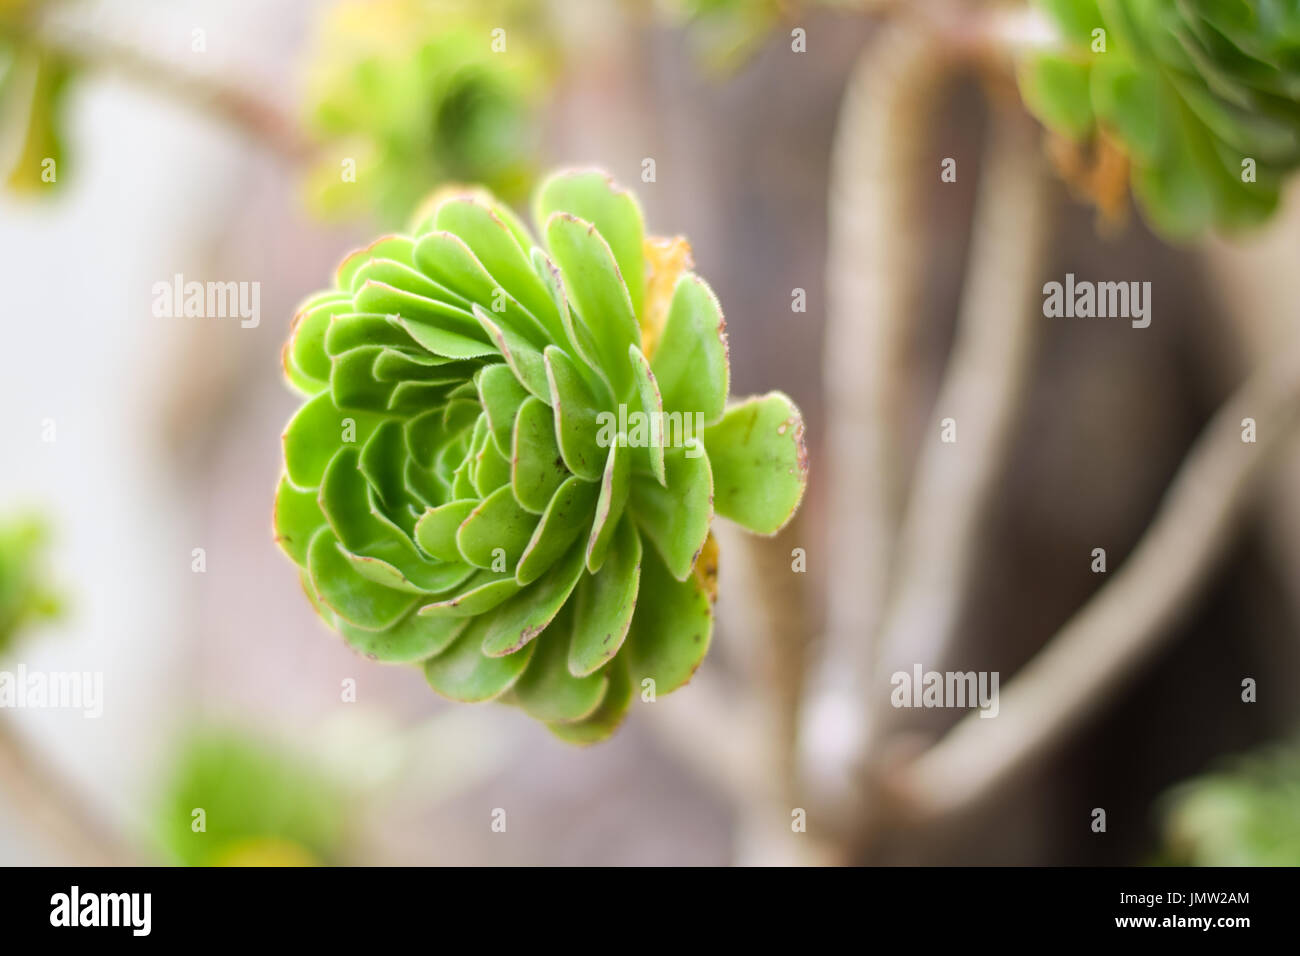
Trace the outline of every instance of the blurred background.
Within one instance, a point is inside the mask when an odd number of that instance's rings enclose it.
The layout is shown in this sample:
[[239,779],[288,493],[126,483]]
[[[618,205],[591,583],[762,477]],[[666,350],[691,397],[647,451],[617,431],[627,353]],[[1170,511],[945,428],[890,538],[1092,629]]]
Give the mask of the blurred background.
[[[1285,188],[1275,212],[1249,230],[1174,236],[1109,180],[1103,151],[1083,175],[1020,104],[1013,58],[1023,37],[980,4],[817,3],[380,0],[335,4],[288,0],[3,0],[2,141],[10,188],[0,193],[0,264],[4,281],[0,437],[0,525],[38,518],[42,534],[9,536],[11,639],[0,631],[0,670],[103,672],[103,711],[0,708],[0,862],[704,865],[844,862],[1021,864],[1300,863],[1300,643],[1300,513],[1293,495],[1300,459],[1289,432],[1300,376],[1284,373],[1226,420],[1239,458],[1195,472],[1198,497],[1185,513],[1166,494],[1194,446],[1218,462],[1214,413],[1269,360],[1292,350],[1300,298],[1300,196]],[[696,681],[653,707],[639,707],[609,743],[574,749],[506,707],[454,705],[434,697],[417,671],[361,660],[319,622],[270,532],[282,430],[297,402],[283,382],[279,354],[298,301],[325,284],[345,253],[402,224],[418,199],[443,182],[484,181],[523,211],[535,176],[563,164],[600,165],[639,196],[651,234],[685,235],[727,313],[734,394],[783,389],[803,408],[813,476],[798,520],[771,541],[724,537],[716,645]],[[1127,602],[1075,643],[1083,702],[1063,715],[1032,710],[1070,699],[1071,679],[1022,699],[1008,693],[1016,674],[1105,589],[1156,526],[1175,543],[1125,581]],[[1000,672],[1007,700],[998,719],[963,723],[953,710],[888,712],[889,672],[879,660]],[[1153,284],[1153,323],[1043,318],[1041,286],[1065,275]],[[154,284],[188,279],[260,283],[260,321],[156,316]],[[935,461],[940,418],[957,418],[961,460]],[[916,795],[948,792],[942,773],[989,782],[947,802]],[[915,781],[898,767],[935,745],[945,748]],[[1018,749],[1006,741],[1026,727],[1053,727],[1051,739]],[[1245,414],[1259,419],[1259,449],[1237,438]],[[56,178],[43,180],[31,157],[57,157]],[[207,809],[208,833],[192,832],[194,807]],[[807,572],[791,570],[791,549],[805,549]],[[1221,515],[1203,530],[1182,515]]]

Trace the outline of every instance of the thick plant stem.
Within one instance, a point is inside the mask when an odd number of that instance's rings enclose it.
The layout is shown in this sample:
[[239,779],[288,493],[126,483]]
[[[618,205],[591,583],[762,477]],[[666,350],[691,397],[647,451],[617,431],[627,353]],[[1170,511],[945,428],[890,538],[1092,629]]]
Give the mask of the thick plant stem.
[[[844,97],[832,161],[829,207],[830,241],[825,366],[828,464],[826,468],[829,570],[825,672],[821,675],[820,704],[859,697],[863,690],[852,678],[868,669],[875,656],[872,643],[885,593],[904,486],[903,396],[908,377],[910,344],[924,268],[924,234],[920,203],[934,171],[923,169],[926,131],[940,93],[949,57],[929,31],[901,22],[888,23],[856,64]],[[847,758],[858,744],[838,739],[802,741],[814,763]],[[815,726],[804,729],[804,736],[822,733]],[[841,782],[827,779],[822,785],[836,788]]]
[[948,661],[959,634],[960,615],[975,567],[981,559],[981,534],[991,497],[1002,474],[1031,375],[1034,346],[1042,319],[1038,281],[1048,238],[1050,181],[1039,145],[1039,127],[1014,103],[993,107],[972,230],[969,259],[955,341],[921,453],[898,544],[895,584],[879,641],[879,657],[861,679],[874,708],[864,755],[871,763],[901,712],[887,707],[890,674],[921,664],[927,669],[940,668]]
[[311,148],[293,118],[253,90],[231,84],[217,78],[190,71],[156,58],[142,50],[101,36],[80,36],[70,30],[43,25],[37,16],[0,21],[0,34],[11,36],[19,44],[51,53],[80,69],[121,77],[140,87],[217,119],[246,134],[250,140],[291,161],[301,160]]
[[733,695],[703,669],[662,705],[645,703],[637,712],[646,714],[645,722],[675,758],[688,768],[720,798],[733,808],[762,805],[772,801],[776,783],[769,770],[774,764],[771,743],[774,737],[767,725],[768,715],[751,697]]
[[661,703],[640,703],[638,711],[674,759],[706,785],[733,812],[734,828],[733,863],[740,865],[806,865],[835,861],[836,853],[817,831],[825,832],[815,814],[808,831],[792,829],[793,813],[801,808],[793,805],[787,792],[788,778],[782,774],[776,743],[780,740],[779,717],[767,703],[748,693],[736,694],[720,684],[706,669],[701,671],[683,688]]
[[809,648],[809,623],[812,614],[805,585],[806,575],[792,570],[792,552],[795,547],[807,547],[801,533],[805,522],[797,515],[789,526],[773,539],[752,537],[746,542],[748,559],[753,569],[753,581],[762,597],[765,651],[762,657],[763,685],[773,697],[771,705],[777,738],[775,769],[784,783],[783,799],[796,800],[799,792],[797,752],[798,717],[806,674]]
[[755,536],[725,525],[716,529],[721,549],[723,592],[736,598],[725,598],[726,634],[739,645],[734,656],[749,698],[761,703],[774,736],[771,755],[776,764],[767,771],[783,782],[780,798],[787,803],[798,799],[797,722],[808,657],[812,622],[804,574],[793,570],[792,549],[808,546],[804,534],[805,523],[801,512],[775,537]]
[[[1300,341],[1279,359],[1254,374],[1211,420],[1182,465],[1153,522],[1128,560],[1111,579],[1002,690],[996,719],[981,719],[973,711],[932,747],[886,782],[892,803],[900,812],[921,819],[953,814],[978,802],[1037,756],[1054,746],[1103,706],[1135,671],[1159,649],[1233,537],[1257,477],[1293,435],[1300,418]],[[1243,418],[1257,421],[1258,443],[1242,441]]]
[[60,779],[35,756],[17,734],[8,719],[0,718],[0,779],[4,788],[3,798],[21,809],[24,822],[41,835],[73,864],[97,866],[120,865],[133,862],[118,842],[95,825],[93,812],[72,795],[65,781]]

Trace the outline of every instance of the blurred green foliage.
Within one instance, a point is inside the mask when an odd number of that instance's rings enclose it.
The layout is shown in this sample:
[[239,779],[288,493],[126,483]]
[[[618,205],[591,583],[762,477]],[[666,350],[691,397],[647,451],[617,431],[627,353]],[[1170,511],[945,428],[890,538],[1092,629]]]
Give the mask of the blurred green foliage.
[[[1114,138],[1130,160],[1133,192],[1152,225],[1169,238],[1190,237],[1210,227],[1234,229],[1263,221],[1276,207],[1282,178],[1300,164],[1300,5],[1291,0],[1036,0],[1061,31],[1060,48],[1029,55],[1021,65],[1020,84],[1025,103],[1052,131],[1076,141],[1088,141],[1102,132]],[[1254,182],[1244,181],[1246,160],[1253,161]]]
[[679,17],[689,23],[692,46],[704,62],[713,69],[726,72],[736,69],[753,55],[790,5],[786,0],[676,0],[675,5]]
[[1158,862],[1175,865],[1222,866],[1300,866],[1300,745],[1274,746],[1235,761],[1222,770],[1182,783],[1167,795],[1164,802],[1164,846]]
[[0,654],[9,649],[18,633],[39,621],[55,619],[62,610],[61,598],[49,587],[46,557],[49,536],[45,523],[37,517],[21,516],[0,521]]
[[699,58],[710,68],[722,73],[733,72],[749,60],[783,21],[792,29],[801,25],[799,17],[812,7],[837,8],[862,13],[863,0],[668,0],[668,6],[676,19],[688,25],[691,45]]
[[45,0],[0,0],[0,172],[8,189],[21,193],[33,193],[53,187],[62,177],[64,152],[64,129],[66,94],[74,71],[67,61],[52,51],[36,48],[22,41],[21,25]]
[[[441,184],[480,182],[507,201],[519,203],[531,190],[540,135],[540,114],[553,78],[537,5],[507,0],[378,0],[371,2],[341,1],[324,14],[308,63],[306,124],[323,150],[308,181],[312,206],[324,216],[351,216],[372,210],[386,226],[399,226],[419,200]],[[344,164],[355,162],[355,182]]]
[[226,729],[201,729],[191,734],[183,743],[158,819],[158,838],[171,861],[188,866],[286,866],[331,864],[339,861],[345,826],[345,798],[338,785],[302,758],[237,731]]

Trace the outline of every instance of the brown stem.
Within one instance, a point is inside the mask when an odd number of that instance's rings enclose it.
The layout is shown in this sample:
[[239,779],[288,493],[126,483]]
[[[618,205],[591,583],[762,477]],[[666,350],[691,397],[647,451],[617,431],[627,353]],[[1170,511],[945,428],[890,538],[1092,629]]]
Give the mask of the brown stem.
[[[998,716],[989,720],[972,713],[889,782],[896,804],[919,818],[953,814],[977,802],[1027,763],[1062,740],[1107,702],[1134,671],[1157,651],[1233,537],[1256,480],[1276,451],[1290,440],[1300,416],[1300,342],[1279,359],[1257,371],[1218,412],[1196,442],[1169,489],[1157,515],[1132,555],[1111,579],[1015,677],[1000,695]],[[1253,444],[1242,441],[1242,419],[1256,419],[1258,442]]]
[[836,457],[828,472],[830,561],[836,579],[829,594],[828,623],[832,643],[856,645],[870,632],[882,593],[903,493],[901,406],[924,251],[920,218],[921,172],[926,125],[942,74],[938,52],[925,35],[897,26],[889,28],[862,56],[846,93],[833,156],[830,195],[829,310],[826,329],[827,445]]
[[929,31],[904,21],[887,23],[854,68],[844,96],[832,155],[829,197],[828,311],[824,365],[829,463],[826,469],[829,585],[825,649],[809,721],[802,730],[804,751],[815,755],[808,763],[836,816],[856,812],[849,761],[859,749],[841,718],[819,722],[816,713],[863,708],[861,675],[869,673],[876,656],[874,639],[886,593],[905,481],[904,403],[919,289],[924,273],[924,234],[921,202],[933,171],[924,168],[926,135],[951,63],[943,44]]
[[[874,709],[865,756],[869,762],[901,713],[887,706],[889,674],[920,664],[937,669],[950,657],[959,629],[959,615],[981,552],[982,522],[1003,469],[1032,371],[1033,348],[1042,319],[1035,286],[1047,241],[1049,178],[1039,145],[1039,128],[1016,104],[995,106],[992,112],[986,161],[981,177],[956,340],[935,405],[935,418],[925,438],[899,539],[896,581],[881,634],[879,655],[870,673],[861,675]],[[951,418],[956,426],[956,442],[940,441],[941,421]]]
[[129,81],[217,119],[244,133],[248,138],[288,160],[297,162],[308,156],[310,145],[294,120],[282,109],[253,91],[211,76],[185,70],[179,66],[153,57],[138,48],[120,43],[101,35],[86,36],[61,26],[57,28],[41,23],[38,17],[0,20],[0,35],[6,35],[19,44],[53,54],[78,69],[120,76]]

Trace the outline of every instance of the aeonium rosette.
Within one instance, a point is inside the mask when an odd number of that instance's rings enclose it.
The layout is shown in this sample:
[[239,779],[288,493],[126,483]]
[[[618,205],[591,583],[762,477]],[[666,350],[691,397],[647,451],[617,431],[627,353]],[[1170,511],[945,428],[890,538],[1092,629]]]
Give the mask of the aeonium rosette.
[[297,313],[283,359],[290,384],[307,398],[284,432],[285,471],[276,497],[275,532],[320,615],[357,651],[384,662],[419,664],[434,691],[460,701],[502,700],[516,705],[569,741],[590,742],[609,736],[627,711],[634,686],[665,694],[687,682],[706,654],[712,632],[717,556],[710,528],[715,512],[757,533],[773,534],[787,522],[802,498],[807,471],[800,412],[778,392],[728,405],[728,356],[723,315],[712,290],[692,271],[685,241],[647,239],[638,202],[598,170],[553,175],[538,191],[534,212],[545,243],[539,246],[514,214],[483,191],[443,191],[431,200],[409,235],[383,237],[341,263],[334,288],[310,298]]
[[1300,165],[1300,5],[1293,0],[1035,0],[1047,14],[1043,42],[1029,46],[1019,68],[1020,90],[1029,109],[1063,141],[1088,148],[1103,158],[1114,150],[1121,162],[1099,162],[1093,171],[1070,151],[1058,151],[1060,170],[1104,207],[1121,199],[1126,174],[1147,217],[1160,232],[1174,238],[1191,238],[1210,227],[1229,230],[1260,224],[1275,212],[1285,181]]

